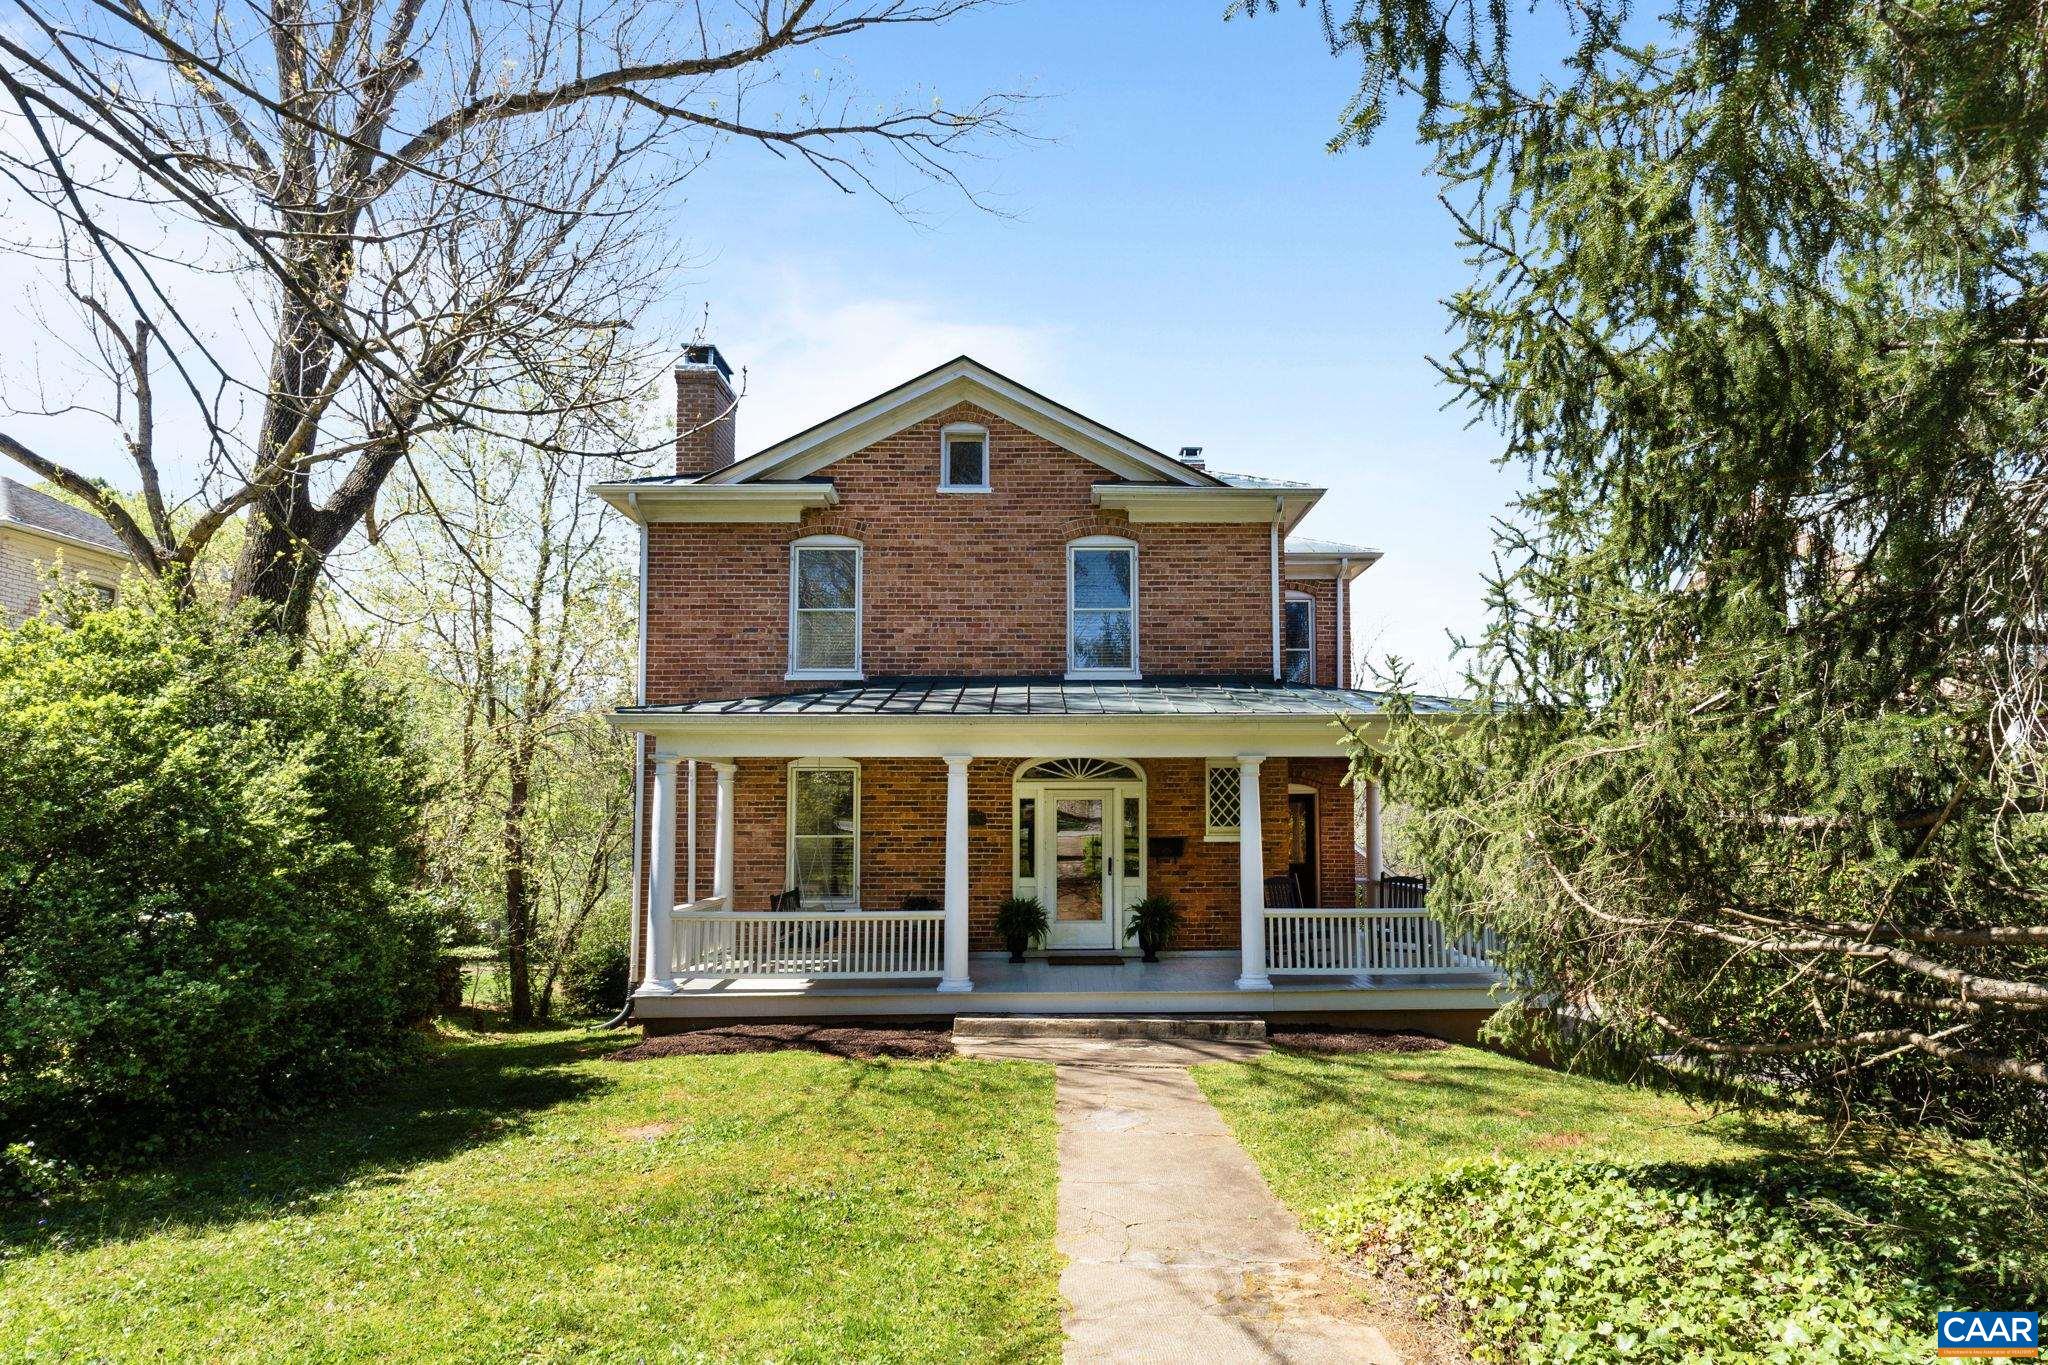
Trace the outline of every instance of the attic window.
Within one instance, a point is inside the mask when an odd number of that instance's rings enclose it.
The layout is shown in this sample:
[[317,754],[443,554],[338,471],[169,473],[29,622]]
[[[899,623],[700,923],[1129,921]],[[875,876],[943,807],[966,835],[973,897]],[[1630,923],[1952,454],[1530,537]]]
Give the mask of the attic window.
[[951,425],[942,430],[940,491],[989,492],[988,433],[984,428],[972,425]]

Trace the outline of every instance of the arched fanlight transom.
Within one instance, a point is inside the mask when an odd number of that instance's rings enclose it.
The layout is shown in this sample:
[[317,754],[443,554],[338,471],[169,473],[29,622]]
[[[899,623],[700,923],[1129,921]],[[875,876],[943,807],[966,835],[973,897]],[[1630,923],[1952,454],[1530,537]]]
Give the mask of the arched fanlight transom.
[[1101,759],[1080,758],[1050,760],[1038,763],[1018,775],[1018,781],[1077,781],[1122,782],[1142,781],[1141,775],[1127,764]]

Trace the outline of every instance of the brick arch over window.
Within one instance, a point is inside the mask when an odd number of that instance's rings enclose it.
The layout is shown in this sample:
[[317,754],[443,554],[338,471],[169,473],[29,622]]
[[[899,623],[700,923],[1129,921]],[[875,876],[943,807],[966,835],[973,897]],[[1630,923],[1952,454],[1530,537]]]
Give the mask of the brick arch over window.
[[845,537],[867,545],[875,531],[868,518],[844,509],[830,509],[823,511],[806,513],[799,526],[782,528],[784,543],[815,536],[831,535]]

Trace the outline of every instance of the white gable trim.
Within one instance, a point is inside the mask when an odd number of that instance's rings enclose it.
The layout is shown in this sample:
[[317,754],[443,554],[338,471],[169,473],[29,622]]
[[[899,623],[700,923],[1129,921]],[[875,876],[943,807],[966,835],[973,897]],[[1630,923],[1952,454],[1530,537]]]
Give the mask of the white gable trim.
[[961,402],[970,402],[1125,478],[1157,480],[1193,487],[1220,487],[1221,482],[1046,398],[964,355],[746,459],[704,476],[702,486],[744,483],[764,479],[787,480],[806,477],[886,436],[927,419]]

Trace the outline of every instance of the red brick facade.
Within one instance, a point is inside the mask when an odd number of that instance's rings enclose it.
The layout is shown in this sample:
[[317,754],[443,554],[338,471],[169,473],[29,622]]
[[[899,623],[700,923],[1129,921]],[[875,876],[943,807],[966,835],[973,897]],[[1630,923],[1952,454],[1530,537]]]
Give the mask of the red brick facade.
[[[1060,675],[1066,668],[1066,544],[1081,535],[1114,534],[1139,543],[1139,665],[1145,675],[1271,675],[1269,530],[1265,524],[1140,525],[1090,506],[1090,485],[1118,481],[1105,469],[972,405],[961,404],[830,465],[840,507],[806,513],[800,524],[658,524],[649,528],[648,701],[655,704],[788,691],[790,542],[828,533],[851,537],[863,545],[863,671],[869,675]],[[990,493],[939,493],[939,432],[955,422],[975,422],[989,429]]]

